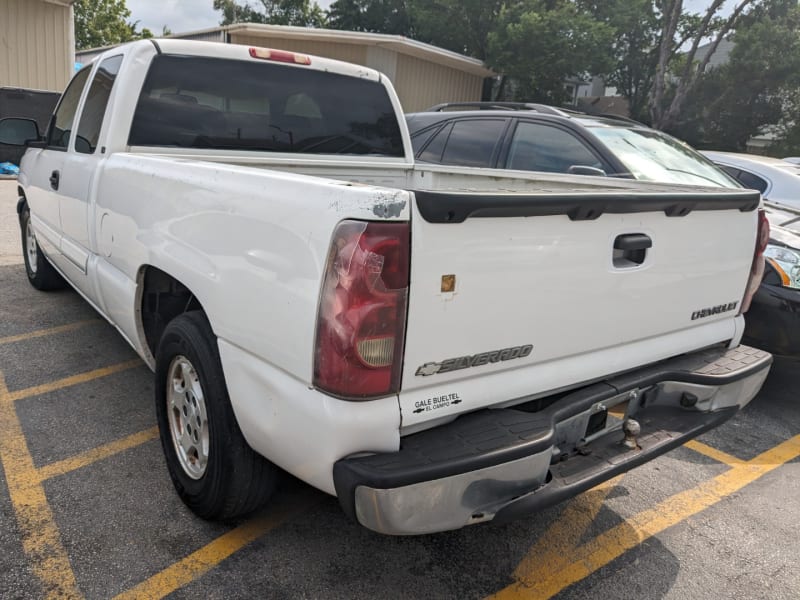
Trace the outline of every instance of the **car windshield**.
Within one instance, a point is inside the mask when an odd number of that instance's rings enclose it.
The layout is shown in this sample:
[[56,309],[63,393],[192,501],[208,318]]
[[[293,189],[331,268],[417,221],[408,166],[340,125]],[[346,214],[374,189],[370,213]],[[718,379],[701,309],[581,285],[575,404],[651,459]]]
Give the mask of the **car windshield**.
[[636,179],[650,181],[699,185],[709,185],[733,188],[739,187],[734,180],[688,146],[669,136],[654,130],[638,129],[619,127],[592,127],[591,130],[625,166]]

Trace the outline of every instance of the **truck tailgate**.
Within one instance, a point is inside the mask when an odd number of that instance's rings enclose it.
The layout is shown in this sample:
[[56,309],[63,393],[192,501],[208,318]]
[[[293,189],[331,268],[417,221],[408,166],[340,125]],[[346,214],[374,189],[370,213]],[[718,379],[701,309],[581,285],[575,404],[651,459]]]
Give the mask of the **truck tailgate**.
[[532,194],[494,194],[417,191],[412,216],[411,278],[401,400],[403,428],[481,407],[537,396],[735,337],[736,321],[751,265],[756,236],[758,195],[748,191],[670,194],[621,192],[574,195]]

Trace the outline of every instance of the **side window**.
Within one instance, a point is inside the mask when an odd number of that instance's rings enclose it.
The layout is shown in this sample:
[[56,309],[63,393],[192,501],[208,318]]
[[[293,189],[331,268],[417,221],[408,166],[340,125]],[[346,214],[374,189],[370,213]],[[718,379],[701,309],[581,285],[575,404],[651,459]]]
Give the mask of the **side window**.
[[739,169],[738,169],[724,165],[720,165],[716,165],[730,176],[738,181],[740,173]]
[[481,119],[477,120],[459,120],[454,123],[441,159],[442,164],[481,167],[493,167],[492,159],[500,138],[506,127],[507,121],[503,119]]
[[78,131],[75,143],[75,148],[77,152],[93,154],[96,149],[106,109],[112,89],[122,61],[123,55],[107,58],[101,63],[89,89],[78,124]]
[[55,112],[48,136],[47,144],[49,148],[67,150],[71,136],[76,113],[80,98],[92,67],[86,67],[77,74],[70,83],[65,91]]
[[528,170],[562,173],[568,173],[571,166],[586,166],[604,169],[605,165],[598,158],[582,141],[572,134],[560,128],[531,122],[519,122],[513,137],[506,163],[507,169]]
[[764,193],[768,186],[768,182],[762,178],[752,173],[742,170],[736,178],[744,187],[751,189],[757,190],[762,193]]
[[440,163],[442,159],[442,154],[452,128],[452,124],[447,124],[438,131],[438,132],[419,155],[418,158],[424,162]]

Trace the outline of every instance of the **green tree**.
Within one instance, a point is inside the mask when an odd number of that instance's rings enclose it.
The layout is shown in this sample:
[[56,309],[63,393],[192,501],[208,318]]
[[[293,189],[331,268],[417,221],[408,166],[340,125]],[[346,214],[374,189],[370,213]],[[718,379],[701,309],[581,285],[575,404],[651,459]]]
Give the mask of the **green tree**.
[[404,35],[408,36],[412,35],[411,24],[411,18],[409,13],[408,4],[405,0],[337,0],[330,5],[327,15],[327,26],[335,29]]
[[590,73],[603,73],[611,68],[611,55],[609,51],[614,29],[596,19],[571,0],[523,0],[504,7],[501,11],[495,28],[488,36],[487,62],[494,69],[504,73],[513,80],[514,96],[521,99],[559,104],[566,100],[565,80],[572,77],[583,77]]
[[125,0],[77,0],[74,5],[76,45],[78,49],[92,48],[116,44],[133,40],[141,36],[143,32],[136,32],[137,23],[131,23],[127,21],[131,14],[126,5]]
[[316,2],[311,0],[256,0],[253,7],[248,1],[234,0],[213,0],[213,8],[222,12],[221,26],[236,23],[258,23],[312,27],[323,27],[326,21],[325,14]]
[[[148,28],[138,29],[139,21],[132,22],[127,20],[131,14],[126,5],[125,0],[76,0],[74,7],[75,36],[77,50],[113,45],[139,39],[148,39],[155,36]],[[164,30],[169,31],[165,25]]]
[[796,88],[787,92],[782,99],[782,104],[784,113],[784,117],[774,128],[774,132],[777,137],[777,142],[767,148],[767,153],[774,157],[796,156],[800,156],[800,119],[797,118],[800,113],[800,88]]
[[658,56],[657,47],[659,36],[659,20],[653,0],[579,0],[578,4],[596,18],[614,30],[614,35],[608,48],[610,56],[609,69],[605,72],[595,74],[603,76],[606,84],[615,87],[618,94],[626,98],[629,103],[630,115],[636,119],[649,120],[649,97]]
[[411,0],[409,10],[414,38],[424,42],[429,43],[486,61],[489,52],[489,35],[496,30],[502,10],[508,5],[516,3],[505,0]]
[[730,39],[734,44],[726,63],[704,73],[699,79],[693,96],[686,101],[681,117],[673,128],[673,132],[699,147],[744,151],[748,139],[768,125],[783,137],[790,138],[797,123],[796,99],[800,98],[800,10],[795,0],[771,0],[754,9],[742,19]]
[[[723,17],[721,12],[726,0],[712,0],[705,11],[696,15],[685,15],[683,0],[656,0],[660,26],[658,53],[653,84],[650,91],[649,106],[652,125],[660,129],[670,129],[677,124],[685,103],[696,87],[720,43],[737,25],[748,9],[761,3],[757,0],[739,0],[728,15]],[[682,36],[682,43],[676,45],[676,39],[680,34],[683,23],[689,34]],[[698,50],[709,38],[708,47],[702,58],[698,58]],[[688,44],[688,50],[682,50]],[[679,51],[681,57],[675,57]]]

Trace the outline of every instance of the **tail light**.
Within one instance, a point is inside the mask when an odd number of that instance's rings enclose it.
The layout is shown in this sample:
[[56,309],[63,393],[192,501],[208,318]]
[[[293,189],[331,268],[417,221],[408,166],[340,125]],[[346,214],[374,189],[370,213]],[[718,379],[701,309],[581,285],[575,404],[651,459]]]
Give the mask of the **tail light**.
[[764,252],[768,244],[770,231],[769,224],[764,209],[759,209],[758,214],[758,226],[753,259],[747,284],[744,297],[741,304],[741,309],[739,315],[745,313],[749,308],[755,293],[761,283],[764,273],[765,265]]
[[347,399],[369,399],[399,392],[403,352],[409,279],[410,231],[408,223],[380,223],[353,221],[342,221],[335,230],[327,262],[319,304],[314,365],[314,386],[324,392]]

